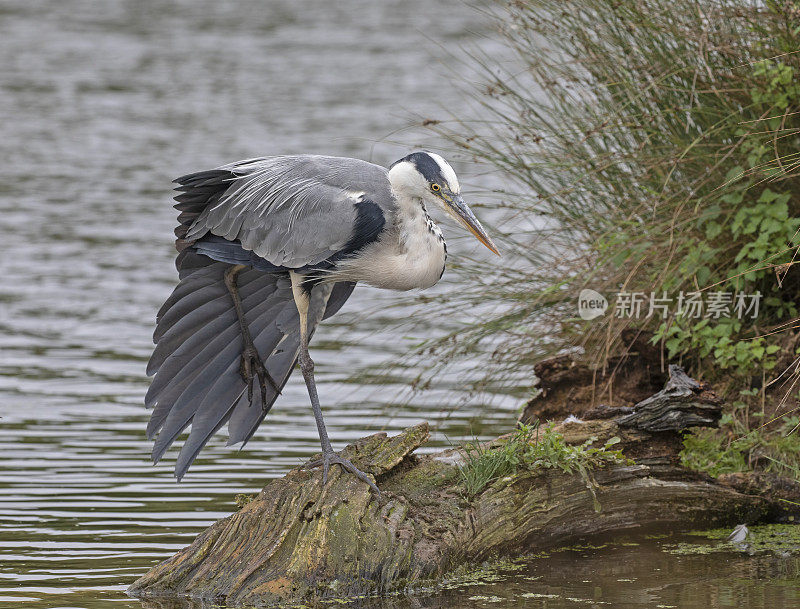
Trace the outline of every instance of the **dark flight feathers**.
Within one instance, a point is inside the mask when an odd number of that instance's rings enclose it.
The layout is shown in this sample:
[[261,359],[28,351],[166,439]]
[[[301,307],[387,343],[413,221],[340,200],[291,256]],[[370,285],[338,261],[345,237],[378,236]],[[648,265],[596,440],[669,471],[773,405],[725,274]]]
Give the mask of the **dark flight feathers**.
[[[209,233],[198,239],[187,239],[188,232],[207,207],[218,203],[238,175],[227,169],[218,169],[188,175],[176,180],[180,194],[176,196],[179,225],[175,230],[178,255],[176,261],[180,282],[158,312],[154,340],[156,347],[148,364],[147,373],[155,376],[145,398],[146,405],[154,409],[147,428],[147,438],[155,439],[152,456],[156,463],[182,432],[191,426],[191,430],[181,449],[174,473],[180,479],[212,435],[227,423],[229,436],[228,444],[247,443],[279,395],[267,384],[266,409],[262,409],[259,385],[255,382],[252,404],[247,400],[247,387],[240,373],[240,362],[243,343],[232,301],[223,281],[223,273],[233,263],[250,267],[239,274],[237,283],[250,333],[272,379],[282,388],[294,368],[299,348],[299,320],[291,289],[288,268],[272,264],[241,245],[238,240],[230,240]],[[311,332],[321,320],[335,314],[348,298],[356,284],[340,282],[335,284],[318,284],[312,291],[309,325]],[[347,256],[375,238],[383,226],[383,213],[368,201],[357,207],[354,216],[361,238],[344,244]]]

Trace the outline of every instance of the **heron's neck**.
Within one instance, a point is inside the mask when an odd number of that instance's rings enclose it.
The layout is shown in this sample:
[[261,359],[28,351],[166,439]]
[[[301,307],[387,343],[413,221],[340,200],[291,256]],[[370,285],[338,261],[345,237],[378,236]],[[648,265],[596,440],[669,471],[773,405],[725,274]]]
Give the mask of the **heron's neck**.
[[427,256],[427,250],[432,246],[446,251],[445,241],[441,230],[428,214],[422,199],[417,197],[398,197],[398,213],[399,243],[401,248],[410,252],[417,252]]

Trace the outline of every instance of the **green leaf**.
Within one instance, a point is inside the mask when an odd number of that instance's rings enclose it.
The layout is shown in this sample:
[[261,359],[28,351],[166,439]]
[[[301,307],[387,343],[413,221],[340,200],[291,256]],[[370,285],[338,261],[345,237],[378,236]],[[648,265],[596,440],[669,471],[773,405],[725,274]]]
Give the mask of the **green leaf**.
[[774,192],[767,187],[762,193],[758,200],[759,203],[769,203],[773,201],[780,196],[779,194]]
[[708,239],[713,239],[720,235],[722,231],[722,225],[716,222],[711,222],[706,225],[706,235]]

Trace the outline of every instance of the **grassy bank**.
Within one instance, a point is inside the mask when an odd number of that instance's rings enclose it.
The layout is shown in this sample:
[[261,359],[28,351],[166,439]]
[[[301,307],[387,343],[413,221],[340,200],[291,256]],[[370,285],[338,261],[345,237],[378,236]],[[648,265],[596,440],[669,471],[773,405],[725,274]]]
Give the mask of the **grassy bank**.
[[[711,471],[720,458],[740,468],[771,467],[792,474],[800,464],[793,413],[798,399],[797,330],[800,272],[795,266],[800,228],[800,5],[795,3],[699,0],[533,0],[495,3],[491,12],[515,61],[502,70],[489,58],[475,57],[484,84],[474,93],[484,112],[480,121],[459,117],[430,126],[464,154],[500,172],[513,187],[500,195],[508,214],[501,246],[506,261],[488,278],[485,266],[464,261],[459,267],[465,289],[451,295],[447,307],[481,307],[482,318],[457,334],[424,346],[447,365],[478,349],[491,352],[471,374],[476,387],[517,382],[521,371],[533,381],[532,366],[547,356],[571,350],[599,367],[631,347],[626,337],[642,333],[661,349],[664,363],[674,361],[722,390],[730,405],[721,431],[697,436],[687,443],[687,463]],[[579,295],[588,288],[607,301],[606,313],[588,321],[578,314]]]

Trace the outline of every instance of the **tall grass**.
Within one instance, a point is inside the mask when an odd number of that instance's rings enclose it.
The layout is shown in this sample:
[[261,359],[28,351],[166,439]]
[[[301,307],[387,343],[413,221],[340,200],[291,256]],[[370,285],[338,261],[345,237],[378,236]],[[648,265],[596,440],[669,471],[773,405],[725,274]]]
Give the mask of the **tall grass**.
[[[498,271],[486,274],[486,265],[461,261],[462,289],[448,296],[447,309],[480,307],[481,317],[452,335],[425,345],[426,358],[434,350],[444,366],[482,349],[488,353],[469,374],[477,387],[518,382],[521,376],[533,379],[532,367],[545,356],[566,351],[578,352],[598,367],[630,347],[622,332],[631,327],[661,346],[665,360],[677,361],[708,378],[712,370],[721,371],[732,393],[750,389],[754,378],[766,386],[794,360],[800,272],[794,268],[800,223],[800,37],[800,8],[793,2],[750,2],[743,0],[497,0],[490,12],[515,60],[506,70],[487,57],[473,57],[484,82],[473,94],[481,108],[482,120],[458,117],[428,126],[468,156],[500,172],[514,187],[500,193],[508,211],[501,245],[505,258]],[[761,294],[759,315],[738,318],[731,302],[728,315],[692,317],[678,312],[678,300],[695,292],[707,302],[714,292]],[[608,313],[588,322],[577,316],[577,298],[583,287],[598,291],[611,301]],[[622,292],[644,294],[644,309],[639,316],[614,314]],[[650,294],[671,299],[669,307],[647,316]]]

